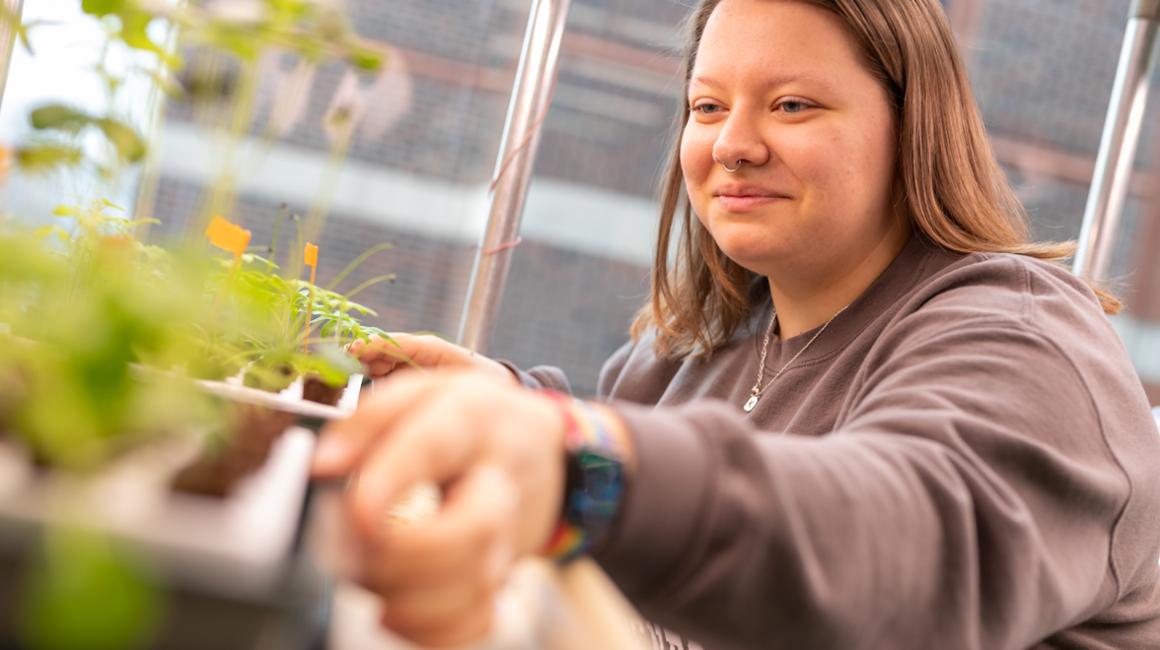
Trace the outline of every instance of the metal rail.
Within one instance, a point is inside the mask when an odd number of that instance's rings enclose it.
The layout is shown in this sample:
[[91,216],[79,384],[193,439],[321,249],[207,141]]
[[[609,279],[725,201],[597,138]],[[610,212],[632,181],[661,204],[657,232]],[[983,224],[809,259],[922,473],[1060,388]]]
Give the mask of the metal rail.
[[1092,183],[1086,207],[1073,268],[1077,275],[1098,281],[1106,279],[1117,232],[1119,228],[1145,115],[1150,75],[1156,59],[1155,45],[1160,18],[1160,0],[1135,0],[1132,5]]
[[512,251],[518,242],[521,221],[542,123],[548,109],[557,74],[559,49],[571,0],[533,0],[492,184],[488,221],[476,255],[457,342],[470,349],[485,353],[493,330],[509,268]]

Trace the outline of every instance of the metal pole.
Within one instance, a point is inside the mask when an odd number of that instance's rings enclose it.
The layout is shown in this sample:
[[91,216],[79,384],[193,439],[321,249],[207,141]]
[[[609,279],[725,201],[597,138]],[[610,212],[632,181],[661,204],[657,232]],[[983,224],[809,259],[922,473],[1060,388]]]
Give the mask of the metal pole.
[[15,41],[16,27],[21,19],[23,0],[3,0],[4,13],[3,17],[8,19],[0,21],[0,104],[2,102]]
[[1099,281],[1105,279],[1110,263],[1113,246],[1122,214],[1145,114],[1150,74],[1155,61],[1155,45],[1160,17],[1160,0],[1134,0],[1131,10],[1095,170],[1086,208],[1073,269],[1077,275]]
[[528,186],[539,141],[540,127],[549,105],[556,78],[558,57],[570,0],[533,0],[491,189],[489,217],[476,257],[461,323],[458,342],[467,348],[483,353],[489,341],[507,277],[511,254],[518,237]]

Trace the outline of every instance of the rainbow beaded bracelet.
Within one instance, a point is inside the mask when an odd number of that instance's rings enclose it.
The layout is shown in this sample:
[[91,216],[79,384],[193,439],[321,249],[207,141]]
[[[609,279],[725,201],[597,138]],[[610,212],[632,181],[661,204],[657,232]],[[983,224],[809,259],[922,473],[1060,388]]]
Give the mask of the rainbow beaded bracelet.
[[617,438],[612,434],[613,428],[622,426],[620,422],[605,416],[590,404],[556,392],[542,391],[558,404],[565,421],[566,477],[560,521],[540,554],[560,562],[567,562],[588,552],[604,541],[612,527],[620,508],[625,490],[624,455]]

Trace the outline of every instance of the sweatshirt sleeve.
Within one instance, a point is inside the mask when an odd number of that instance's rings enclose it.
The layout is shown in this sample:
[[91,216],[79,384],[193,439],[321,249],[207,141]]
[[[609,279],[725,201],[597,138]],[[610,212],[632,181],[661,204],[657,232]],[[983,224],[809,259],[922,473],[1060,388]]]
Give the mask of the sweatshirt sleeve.
[[[570,384],[563,370],[558,367],[543,365],[523,370],[508,360],[498,360],[498,362],[512,372],[524,387],[531,390],[548,389],[572,395]],[[635,345],[630,341],[624,344],[603,363],[599,376],[596,400],[605,402],[618,381]]]
[[553,366],[536,366],[527,370],[522,370],[514,364],[505,360],[496,361],[512,372],[523,386],[530,390],[537,390],[546,389],[566,394],[572,394],[571,386],[563,370]]
[[597,396],[597,401],[607,401],[618,383],[635,346],[634,341],[628,341],[615,351],[603,364],[598,377]]
[[1090,385],[1052,341],[1019,322],[960,324],[900,340],[861,383],[834,433],[818,438],[755,431],[735,406],[706,401],[656,410],[628,404],[616,404],[636,442],[639,470],[626,496],[617,530],[597,559],[645,616],[714,648],[926,648],[995,650],[1025,648],[1113,602],[1120,588],[1111,561],[1112,535],[1130,493],[1129,480],[1111,450]]

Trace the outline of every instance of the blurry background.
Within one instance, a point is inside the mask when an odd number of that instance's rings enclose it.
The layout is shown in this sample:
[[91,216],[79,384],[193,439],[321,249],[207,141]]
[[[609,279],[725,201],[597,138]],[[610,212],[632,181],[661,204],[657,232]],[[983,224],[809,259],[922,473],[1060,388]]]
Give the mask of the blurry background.
[[[254,231],[255,242],[268,241],[278,213],[307,214],[321,187],[334,187],[321,249],[322,282],[369,247],[390,240],[396,247],[365,264],[346,285],[392,271],[399,279],[359,297],[379,311],[378,325],[391,330],[425,330],[455,337],[476,246],[486,213],[486,199],[527,17],[529,0],[346,0],[358,33],[397,48],[383,76],[358,82],[367,118],[337,179],[327,180],[328,146],[322,120],[342,82],[343,70],[323,68],[310,81],[301,116],[272,144],[253,136],[238,154],[245,165],[234,219]],[[547,117],[523,226],[523,243],[516,248],[491,354],[525,365],[548,363],[564,367],[578,393],[592,393],[601,361],[627,339],[628,320],[645,297],[657,209],[654,198],[682,91],[678,67],[679,27],[694,0],[573,0],[554,103]],[[1131,0],[950,0],[946,3],[1000,160],[1029,209],[1036,238],[1057,240],[1077,237]],[[1160,404],[1160,104],[1156,80],[1113,271],[1128,308],[1115,321],[1155,404]],[[126,92],[127,110],[161,114],[152,165],[119,198],[162,220],[158,235],[182,233],[203,206],[202,189],[216,176],[222,155],[219,136],[194,122],[198,108],[142,90]],[[25,18],[48,18],[59,24],[34,32],[37,57],[31,60],[17,47],[0,114],[0,141],[11,141],[25,128],[20,120],[33,99],[58,98],[84,104],[95,92],[72,78],[89,65],[82,35],[68,25],[79,16],[79,0],[26,1]],[[255,135],[276,111],[287,110],[287,87],[300,82],[290,61],[264,60]],[[6,207],[34,217],[65,197],[46,194],[42,186],[15,177],[7,188]],[[73,181],[76,196],[92,196],[84,181]]]

